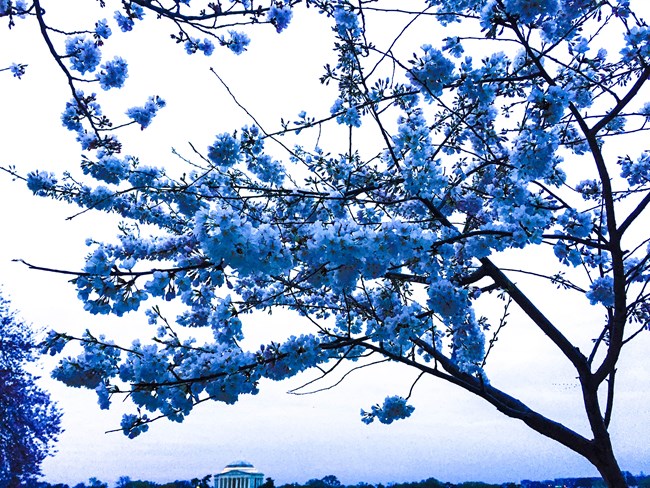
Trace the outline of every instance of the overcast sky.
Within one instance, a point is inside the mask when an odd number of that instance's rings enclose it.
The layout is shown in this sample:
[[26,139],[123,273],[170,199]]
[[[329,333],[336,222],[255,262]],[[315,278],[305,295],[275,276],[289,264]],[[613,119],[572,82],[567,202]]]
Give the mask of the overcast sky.
[[[416,408],[412,418],[389,425],[362,425],[359,412],[393,394],[406,395],[416,374],[405,368],[383,365],[353,374],[337,387],[314,395],[296,396],[285,393],[313,376],[309,374],[282,383],[262,382],[259,395],[244,397],[235,405],[203,404],[182,425],[159,420],[146,434],[130,441],[120,433],[104,433],[119,426],[121,414],[131,406],[116,402],[110,412],[99,410],[94,392],[69,389],[44,377],[43,384],[65,412],[58,453],[43,464],[47,481],[75,483],[93,476],[113,483],[120,475],[157,481],[187,479],[217,472],[234,459],[246,459],[277,483],[303,481],[335,473],[344,483],[410,481],[431,477],[449,481],[476,480],[501,481],[595,474],[595,470],[578,456],[532,432],[519,421],[507,419],[486,403],[452,387],[427,378],[418,383],[411,401]],[[171,155],[172,147],[190,156],[189,142],[206,149],[216,134],[250,122],[207,68],[213,65],[243,103],[269,128],[278,128],[279,116],[292,117],[304,108],[326,115],[332,102],[332,91],[316,92],[322,65],[335,59],[326,40],[329,28],[322,17],[298,15],[286,33],[278,36],[271,27],[260,26],[250,33],[253,41],[249,51],[240,57],[219,49],[212,58],[188,57],[168,37],[169,30],[146,24],[138,25],[132,35],[108,40],[105,59],[122,53],[130,64],[126,88],[112,97],[110,107],[115,115],[157,93],[169,103],[145,132],[132,127],[120,132],[127,153],[138,154],[145,163],[180,168],[182,163]],[[85,237],[111,240],[115,234],[115,218],[90,212],[67,221],[78,209],[31,196],[24,186],[0,174],[0,198],[2,238],[0,249],[0,284],[22,316],[36,327],[78,332],[92,326],[122,338],[153,335],[141,313],[119,319],[87,315],[64,276],[31,271],[11,259],[18,258],[54,268],[80,269],[86,252]],[[0,28],[0,68],[15,62],[29,64],[23,81],[0,72],[0,165],[14,164],[22,173],[34,169],[79,172],[79,151],[73,135],[61,126],[60,113],[70,96],[63,73],[58,72],[31,20],[18,23],[12,32]],[[586,432],[575,375],[544,342],[542,336],[514,311],[491,368],[492,383],[578,431]],[[650,472],[650,378],[647,373],[649,337],[644,334],[624,353],[617,378],[619,393],[611,432],[622,469]],[[601,321],[598,309],[574,307],[570,298],[551,295],[553,288],[536,287],[542,310],[583,334],[592,321]],[[113,9],[95,13],[78,26],[73,23],[87,13],[75,6],[83,2],[43,1],[53,19],[61,7],[67,14],[56,18],[72,27],[91,26],[97,18],[112,17]],[[289,314],[251,316],[245,326],[252,335],[271,330],[300,330],[300,322]],[[422,42],[435,42],[424,25]],[[315,137],[308,134],[306,145],[315,143]],[[47,378],[48,362],[40,373]]]

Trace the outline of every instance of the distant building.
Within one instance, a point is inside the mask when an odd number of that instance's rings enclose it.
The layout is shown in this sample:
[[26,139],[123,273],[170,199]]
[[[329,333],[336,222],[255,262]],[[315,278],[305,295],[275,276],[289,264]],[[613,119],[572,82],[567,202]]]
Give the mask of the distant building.
[[263,483],[264,475],[255,469],[253,465],[245,461],[235,461],[227,465],[222,471],[214,477],[215,483],[214,488],[259,488]]

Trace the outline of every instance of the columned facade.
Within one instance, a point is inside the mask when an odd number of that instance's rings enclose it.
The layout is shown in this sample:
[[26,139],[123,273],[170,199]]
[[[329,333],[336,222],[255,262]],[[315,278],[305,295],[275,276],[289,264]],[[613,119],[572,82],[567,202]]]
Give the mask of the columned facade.
[[220,474],[214,476],[215,483],[214,488],[259,488],[263,483],[264,475],[255,469],[252,464],[245,461],[235,461],[224,468]]

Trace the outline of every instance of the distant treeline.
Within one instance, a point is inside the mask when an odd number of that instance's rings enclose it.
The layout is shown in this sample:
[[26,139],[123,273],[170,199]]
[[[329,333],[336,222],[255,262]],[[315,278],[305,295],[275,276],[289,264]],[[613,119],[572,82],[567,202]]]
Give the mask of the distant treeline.
[[[295,483],[276,485],[273,479],[269,477],[260,488],[607,488],[602,479],[597,477],[566,478],[538,481],[524,480],[519,483],[510,482],[495,484],[471,481],[460,483],[443,482],[433,478],[426,479],[418,482],[402,483],[373,484],[362,482],[352,485],[343,485],[335,475],[329,475],[319,479],[311,479],[304,484]],[[119,488],[213,488],[212,474],[202,478],[164,483],[157,483],[149,481],[132,480],[128,477],[120,477],[114,487]],[[90,478],[87,483],[79,483],[74,485],[62,484],[51,484],[47,482],[32,482],[25,488],[110,488],[108,483],[104,483],[96,478]],[[627,481],[629,487],[650,488],[650,476],[642,474],[635,476],[629,473],[625,473]]]

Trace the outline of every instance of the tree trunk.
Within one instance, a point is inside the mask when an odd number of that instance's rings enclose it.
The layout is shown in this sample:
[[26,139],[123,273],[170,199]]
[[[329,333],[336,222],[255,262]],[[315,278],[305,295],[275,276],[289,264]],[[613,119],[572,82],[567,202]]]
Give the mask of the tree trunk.
[[614,454],[609,436],[594,441],[594,454],[593,459],[589,459],[598,470],[600,474],[609,488],[627,488],[627,483],[623,474],[617,462]]

